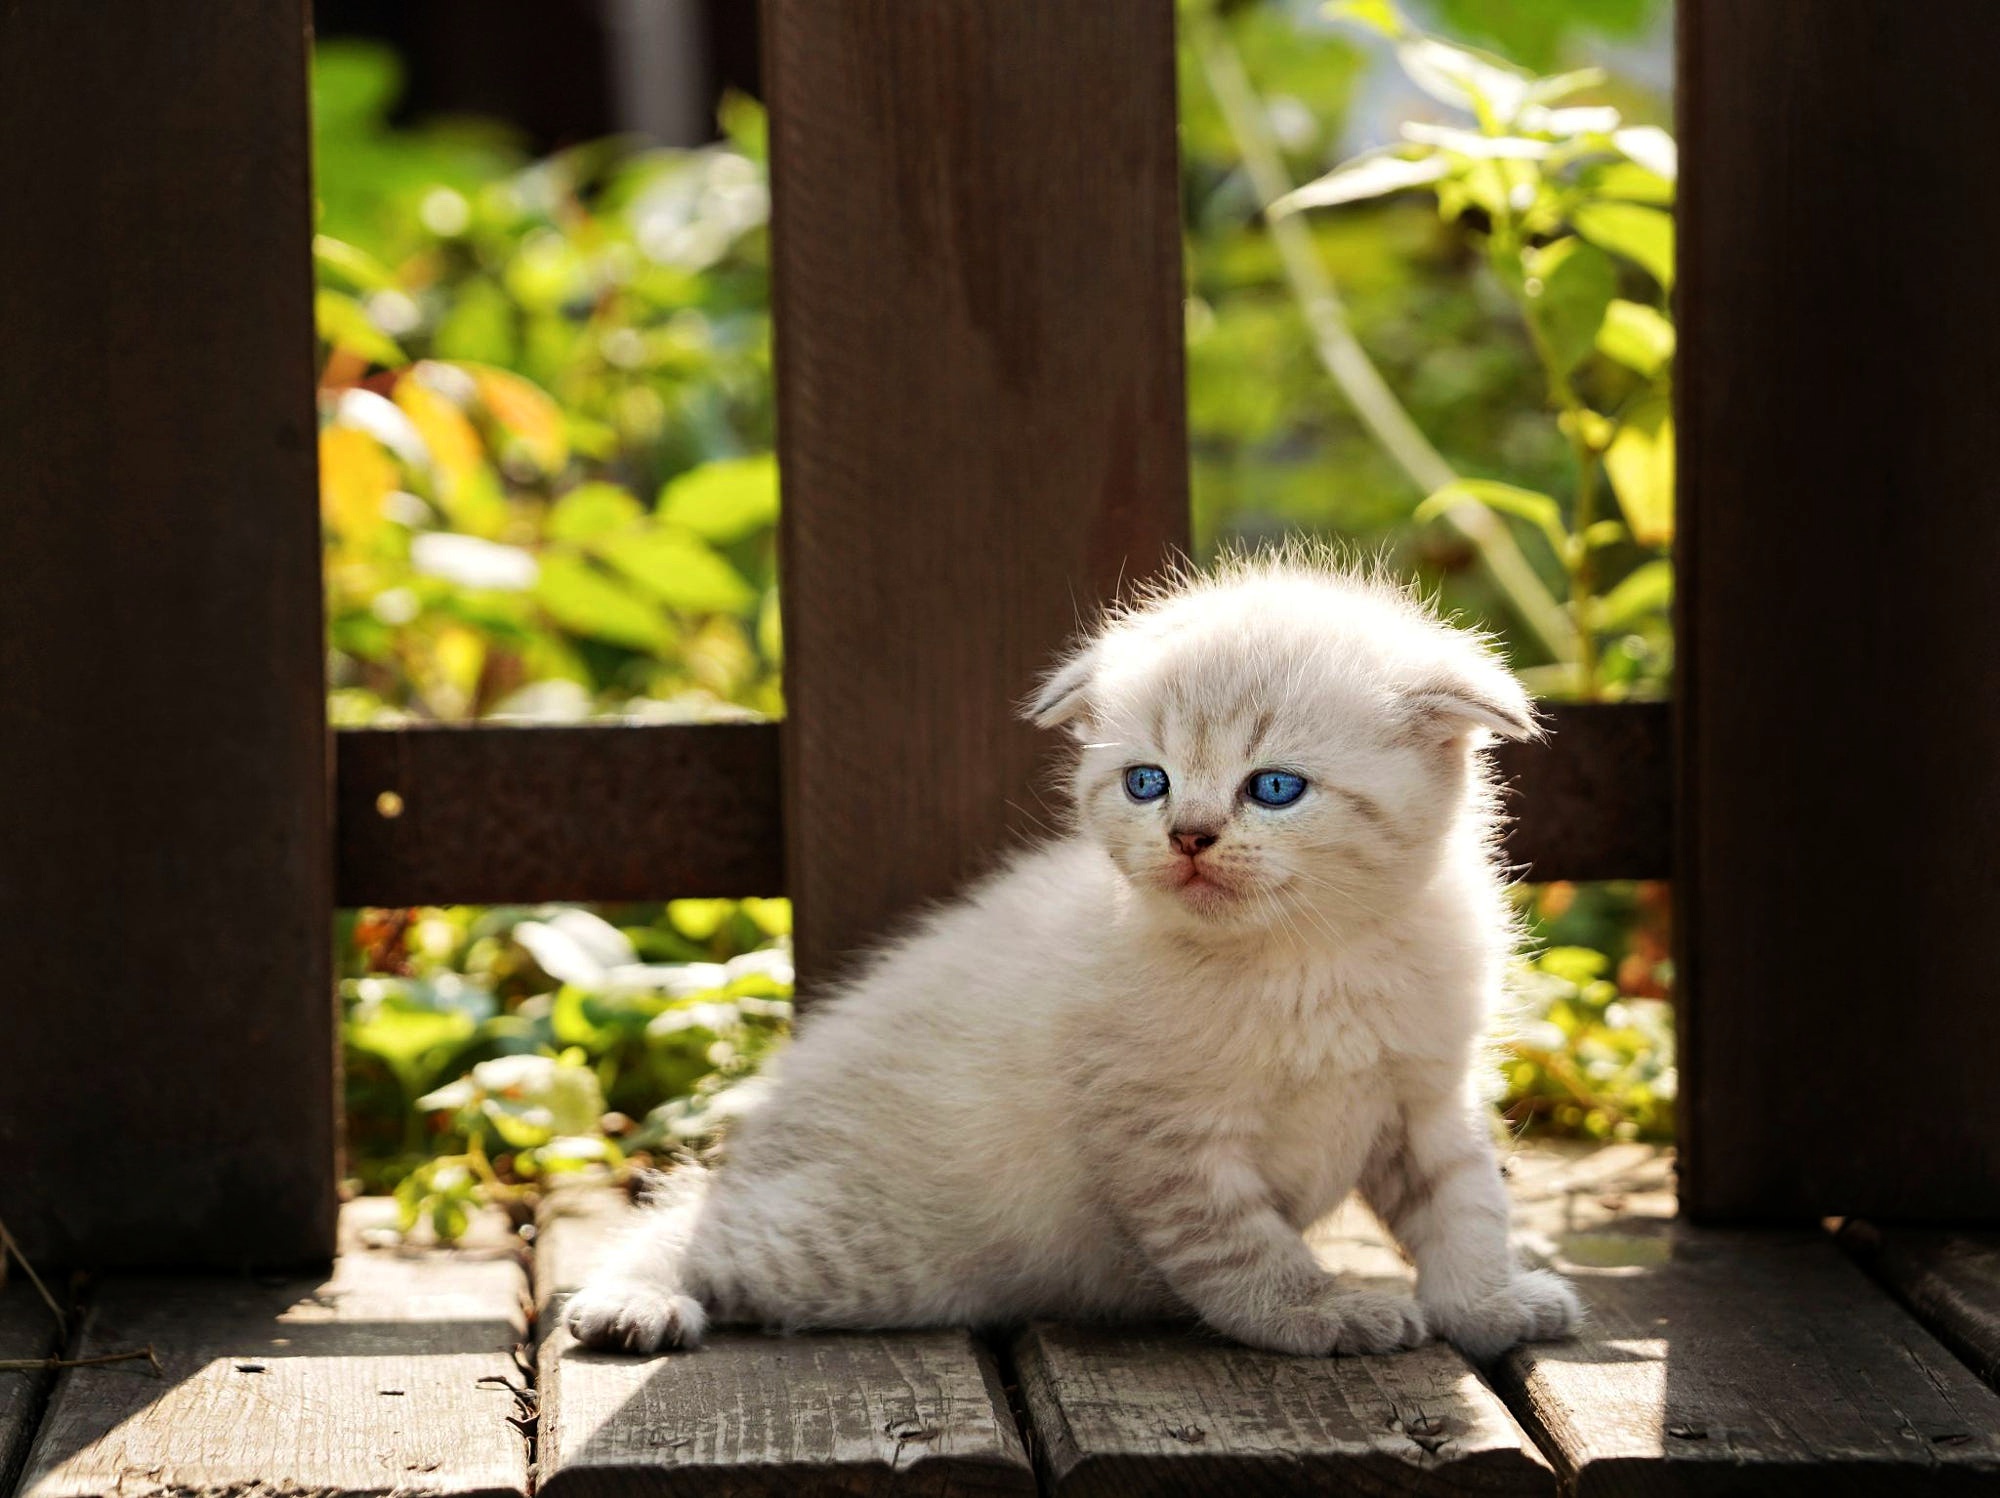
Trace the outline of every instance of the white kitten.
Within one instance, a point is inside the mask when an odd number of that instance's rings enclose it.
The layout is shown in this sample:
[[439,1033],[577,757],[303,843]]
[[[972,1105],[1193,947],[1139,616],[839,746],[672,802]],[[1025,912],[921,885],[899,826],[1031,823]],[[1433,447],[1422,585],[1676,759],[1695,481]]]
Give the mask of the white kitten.
[[[1303,1354],[1386,1351],[1442,1334],[1478,1358],[1571,1329],[1579,1308],[1563,1280],[1516,1268],[1506,1236],[1508,1205],[1470,1070],[1515,934],[1493,850],[1497,814],[1478,747],[1489,731],[1520,739],[1536,732],[1526,694],[1477,636],[1449,627],[1395,586],[1294,555],[1226,564],[1213,578],[1184,578],[1110,622],[1048,678],[1029,715],[1077,734],[1073,833],[1025,855],[933,914],[807,1015],[764,1103],[740,1123],[718,1170],[678,1172],[667,1201],[568,1307],[569,1326],[586,1344],[642,1352],[697,1343],[709,1314],[794,1328],[994,1324],[1034,1317],[1137,1317],[1193,1311],[1215,1329],[1256,1347]],[[1418,1266],[1417,1299],[1349,1288],[1319,1265],[1300,1233],[1358,1188]]]

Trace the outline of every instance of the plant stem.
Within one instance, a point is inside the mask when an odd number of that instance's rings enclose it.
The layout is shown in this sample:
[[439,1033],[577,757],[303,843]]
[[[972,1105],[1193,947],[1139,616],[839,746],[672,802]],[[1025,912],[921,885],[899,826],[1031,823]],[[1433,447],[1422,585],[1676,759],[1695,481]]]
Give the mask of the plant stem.
[[[1457,474],[1413,421],[1352,332],[1344,306],[1307,227],[1294,215],[1265,220],[1292,292],[1312,333],[1319,359],[1367,429],[1426,496],[1455,481]],[[1193,48],[1260,202],[1268,205],[1288,193],[1293,186],[1263,109],[1234,46],[1212,14],[1198,7],[1184,17]],[[1444,516],[1473,546],[1520,621],[1554,660],[1577,660],[1580,642],[1572,621],[1537,574],[1504,522],[1470,499],[1448,509]]]

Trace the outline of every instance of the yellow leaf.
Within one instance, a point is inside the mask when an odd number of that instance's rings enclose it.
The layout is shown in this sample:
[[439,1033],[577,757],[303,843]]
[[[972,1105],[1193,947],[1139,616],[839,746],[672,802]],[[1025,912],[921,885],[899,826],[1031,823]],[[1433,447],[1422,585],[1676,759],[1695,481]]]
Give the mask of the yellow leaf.
[[546,473],[560,469],[568,458],[568,440],[562,412],[553,399],[534,383],[514,373],[485,365],[467,364],[462,366],[473,378],[480,397],[492,419],[520,444],[529,457]]
[[442,487],[454,488],[472,478],[480,469],[485,454],[476,429],[455,402],[407,373],[396,385],[393,398],[422,436]]
[[1603,460],[1634,540],[1644,546],[1663,546],[1672,540],[1674,531],[1675,460],[1674,429],[1669,406],[1663,398],[1643,403],[1622,423]]
[[371,535],[384,523],[383,501],[397,488],[397,466],[371,435],[351,427],[329,426],[320,433],[320,481],[322,512],[327,524],[344,539],[357,542]]

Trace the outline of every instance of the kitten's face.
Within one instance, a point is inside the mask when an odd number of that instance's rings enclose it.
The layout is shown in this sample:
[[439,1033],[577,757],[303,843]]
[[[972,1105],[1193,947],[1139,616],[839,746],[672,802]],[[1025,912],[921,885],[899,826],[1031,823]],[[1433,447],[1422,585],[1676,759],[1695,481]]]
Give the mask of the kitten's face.
[[[1149,906],[1174,923],[1207,930],[1276,929],[1322,938],[1389,907],[1427,875],[1468,794],[1471,748],[1480,726],[1530,732],[1526,697],[1474,639],[1440,624],[1408,601],[1347,579],[1263,573],[1181,594],[1114,625],[1067,668],[1084,673],[1067,721],[1084,743],[1072,785],[1081,831],[1099,841]],[[1042,701],[1064,684],[1059,672]]]

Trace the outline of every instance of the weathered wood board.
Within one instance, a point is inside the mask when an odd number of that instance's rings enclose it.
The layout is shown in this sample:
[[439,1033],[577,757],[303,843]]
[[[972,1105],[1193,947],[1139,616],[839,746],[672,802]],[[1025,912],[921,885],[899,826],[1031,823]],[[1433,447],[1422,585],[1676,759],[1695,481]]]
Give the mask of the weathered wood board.
[[2000,1387],[2000,1234],[1929,1229],[1881,1228],[1860,1221],[1844,1224],[1840,1239],[1935,1335],[1988,1384]]
[[529,1412],[517,1350],[526,1336],[527,1275],[500,1228],[460,1250],[368,1250],[353,1235],[387,1221],[387,1204],[373,1201],[349,1207],[342,1217],[346,1247],[330,1279],[111,1278],[100,1284],[83,1327],[79,1357],[152,1346],[164,1376],[136,1361],[61,1373],[22,1480],[20,1498],[182,1498],[206,1494],[446,1495],[450,1498],[507,1498],[527,1492],[527,1438],[515,1421]]
[[1698,1230],[1674,1221],[1664,1183],[1605,1178],[1586,1191],[1549,1190],[1521,1206],[1527,1241],[1535,1254],[1571,1275],[1589,1305],[1590,1319],[1575,1341],[1517,1349],[1491,1371],[1496,1389],[1540,1441],[1576,1498],[1631,1494],[1853,1494],[2000,1493],[2000,1399],[1855,1266],[1822,1230]]
[[[0,1494],[8,1493],[26,1455],[53,1373],[45,1370],[0,1370]],[[28,1284],[19,1281],[0,1286],[0,1360],[45,1359],[60,1351],[60,1333],[52,1313]]]
[[[1025,1330],[1012,1344],[1040,1468],[1048,1490],[1067,1498],[1127,1498],[1166,1493],[1295,1494],[1554,1494],[1555,1479],[1530,1440],[1465,1360],[1449,1346],[1435,1344],[1391,1356],[1315,1360],[1258,1352],[1188,1327],[1126,1328],[1038,1325]],[[1350,1208],[1316,1244],[1328,1265],[1371,1282],[1407,1276],[1366,1214]]]
[[560,1327],[561,1305],[631,1215],[621,1199],[606,1193],[581,1192],[558,1196],[545,1213],[536,1255],[541,1413],[537,1491],[547,1498],[602,1498],[631,1494],[787,1495],[812,1492],[1028,1496],[1036,1489],[992,1359],[963,1331],[775,1337],[751,1330],[719,1328],[699,1350],[643,1359],[587,1352]]

